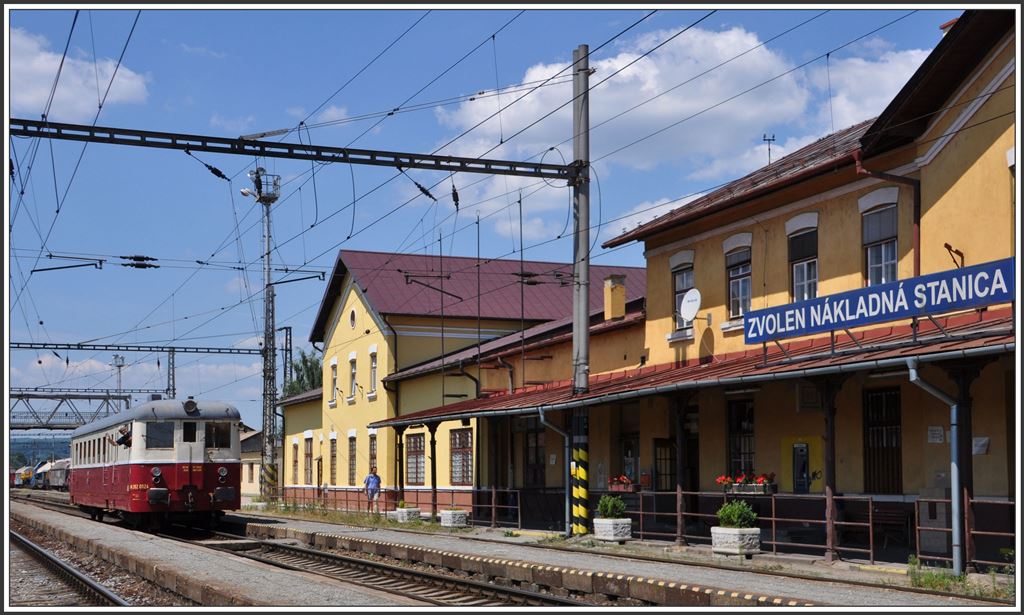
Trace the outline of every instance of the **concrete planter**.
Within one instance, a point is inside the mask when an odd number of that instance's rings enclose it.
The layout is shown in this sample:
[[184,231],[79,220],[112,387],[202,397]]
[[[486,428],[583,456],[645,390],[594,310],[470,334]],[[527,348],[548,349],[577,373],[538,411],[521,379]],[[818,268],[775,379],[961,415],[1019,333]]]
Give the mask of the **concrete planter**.
[[712,553],[731,555],[748,555],[760,553],[760,528],[733,528],[714,526],[711,528],[712,540]]
[[778,486],[774,483],[761,484],[743,483],[730,483],[725,486],[725,492],[739,494],[772,494],[777,493]]
[[464,510],[441,510],[440,515],[442,527],[454,527],[456,528],[467,527],[468,523],[468,513]]
[[387,518],[392,519],[401,523],[405,523],[420,519],[420,508],[411,508],[407,507],[405,508],[400,508],[387,512]]
[[629,518],[595,518],[593,521],[595,538],[599,540],[622,543],[631,539],[631,528],[632,520]]

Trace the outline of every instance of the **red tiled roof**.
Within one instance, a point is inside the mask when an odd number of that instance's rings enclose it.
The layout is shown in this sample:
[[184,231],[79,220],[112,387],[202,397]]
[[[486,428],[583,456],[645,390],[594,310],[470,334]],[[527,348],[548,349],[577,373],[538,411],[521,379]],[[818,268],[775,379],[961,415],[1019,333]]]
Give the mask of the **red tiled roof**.
[[733,181],[714,191],[635,228],[604,243],[602,247],[612,247],[648,237],[671,227],[701,216],[775,190],[852,162],[852,154],[860,147],[860,139],[873,123],[872,119],[833,133],[743,177]]
[[373,423],[369,427],[406,425],[479,416],[534,413],[540,408],[551,409],[595,405],[623,399],[687,389],[703,388],[769,380],[801,378],[836,370],[848,372],[899,366],[911,357],[933,358],[980,351],[990,354],[1015,351],[1013,320],[1008,309],[978,312],[936,319],[950,336],[946,336],[927,320],[919,322],[918,338],[915,343],[910,326],[888,326],[853,333],[855,341],[842,333],[836,333],[835,353],[830,353],[830,337],[821,337],[784,344],[789,359],[778,347],[770,346],[766,360],[760,348],[720,356],[709,362],[691,361],[684,364],[666,364],[590,377],[589,392],[573,396],[571,381],[562,381],[524,389],[511,394],[498,394],[417,412]]
[[[376,311],[381,314],[424,315],[441,315],[440,298],[444,297],[444,313],[446,317],[476,318],[477,314],[477,295],[480,295],[480,317],[488,319],[520,319],[520,260],[483,259],[480,265],[480,292],[477,285],[477,259],[472,257],[444,257],[444,274],[451,276],[443,281],[445,296],[439,292],[442,280],[434,276],[441,275],[441,260],[438,256],[341,250],[310,335],[310,342],[322,341],[330,311],[339,294],[346,273],[350,272]],[[524,291],[525,320],[534,322],[560,319],[572,312],[572,264],[524,260],[523,268],[529,279],[539,283],[526,285]],[[627,301],[644,296],[646,289],[645,268],[599,265],[591,263],[589,297],[591,310],[603,306],[603,279],[612,274],[625,275]]]

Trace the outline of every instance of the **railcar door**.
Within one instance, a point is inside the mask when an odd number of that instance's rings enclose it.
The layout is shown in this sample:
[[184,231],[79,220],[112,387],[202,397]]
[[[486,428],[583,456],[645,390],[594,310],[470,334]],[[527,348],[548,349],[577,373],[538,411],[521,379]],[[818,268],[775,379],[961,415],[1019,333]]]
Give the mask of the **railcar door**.
[[179,467],[178,485],[182,492],[185,506],[188,511],[197,503],[198,494],[204,487],[203,469],[205,440],[205,434],[201,422],[186,420],[181,422],[181,441],[176,443],[176,461]]

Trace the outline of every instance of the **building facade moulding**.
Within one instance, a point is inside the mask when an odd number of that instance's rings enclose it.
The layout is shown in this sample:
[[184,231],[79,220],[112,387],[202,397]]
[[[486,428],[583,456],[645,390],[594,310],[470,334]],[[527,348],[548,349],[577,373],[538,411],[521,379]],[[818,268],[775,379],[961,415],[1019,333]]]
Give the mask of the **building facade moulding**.
[[887,186],[889,187],[880,188],[864,195],[858,199],[858,204],[859,212],[862,214],[881,205],[895,204],[898,203],[899,190],[899,186]]
[[752,241],[752,232],[741,232],[734,234],[723,241],[722,245],[724,253],[728,253],[739,248],[747,248],[751,247]]
[[790,236],[802,231],[806,231],[818,228],[818,212],[805,212],[793,217],[786,221],[785,226],[786,235]]

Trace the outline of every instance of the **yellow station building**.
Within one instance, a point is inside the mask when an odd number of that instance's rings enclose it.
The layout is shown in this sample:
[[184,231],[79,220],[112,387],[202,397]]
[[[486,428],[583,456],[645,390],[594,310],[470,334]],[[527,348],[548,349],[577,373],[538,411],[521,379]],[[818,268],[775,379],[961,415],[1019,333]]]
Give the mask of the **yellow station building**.
[[[474,423],[447,425],[433,434],[421,426],[409,428],[399,440],[391,429],[383,437],[369,424],[408,412],[473,398],[490,387],[500,387],[493,370],[479,367],[475,360],[456,362],[445,374],[428,375],[414,382],[391,382],[387,378],[395,372],[498,339],[539,324],[561,319],[571,308],[572,265],[547,262],[434,256],[341,250],[309,338],[316,345],[323,344],[323,387],[280,401],[284,409],[284,491],[292,497],[323,500],[344,507],[359,505],[359,490],[372,465],[377,467],[388,501],[420,502],[434,484],[468,493],[480,483],[475,469],[479,440]],[[594,276],[617,276],[624,297],[642,297],[646,277],[642,268],[594,265]],[[604,291],[597,285],[590,294],[592,306],[601,307]],[[441,461],[443,470],[432,471],[428,457]],[[452,458],[459,460],[454,474],[448,467]],[[532,364],[525,373],[526,380],[535,377]],[[519,369],[516,376],[521,387],[524,373]],[[437,455],[428,454],[433,438]]]
[[[839,131],[606,243],[606,248],[642,240],[647,262],[642,326],[621,328],[625,337],[594,336],[589,391],[575,395],[569,382],[568,340],[551,339],[523,353],[553,358],[543,377],[530,376],[531,360],[484,380],[473,398],[442,405],[421,394],[436,371],[401,368],[395,376],[403,401],[396,416],[371,422],[369,426],[404,437],[425,425],[438,430],[474,421],[484,448],[481,487],[508,489],[511,511],[523,525],[562,528],[562,499],[573,497],[571,530],[584,531],[599,494],[625,490],[636,534],[682,542],[703,540],[724,490],[722,476],[774,474],[774,484],[755,500],[763,521],[798,518],[802,521],[772,523],[768,543],[827,555],[905,558],[917,548],[924,558],[949,559],[951,512],[962,497],[965,561],[999,563],[999,549],[1014,542],[1017,419],[1015,307],[1006,300],[868,323],[858,320],[803,334],[799,327],[758,344],[747,341],[762,314],[811,301],[823,304],[852,292],[915,287],[915,282],[998,265],[1005,299],[1016,293],[1016,43],[1013,11],[966,11],[879,117]],[[687,320],[679,311],[692,288],[700,291],[700,308]],[[583,456],[566,471],[565,436]],[[961,483],[951,482],[951,459],[956,451]],[[951,400],[957,407],[958,425],[951,425]]]

